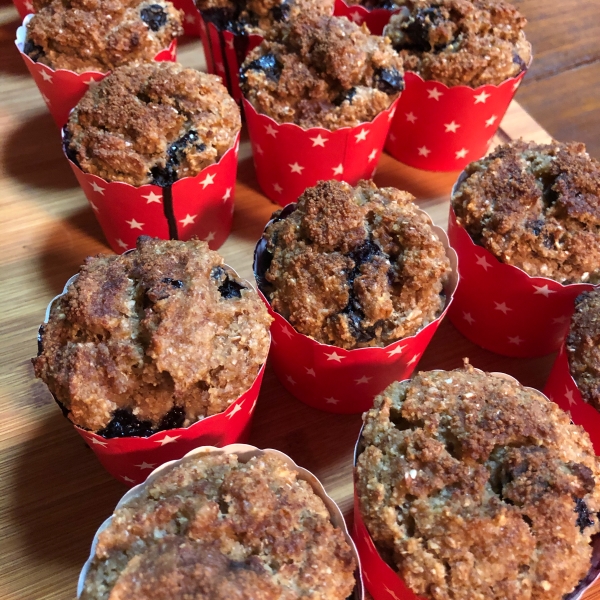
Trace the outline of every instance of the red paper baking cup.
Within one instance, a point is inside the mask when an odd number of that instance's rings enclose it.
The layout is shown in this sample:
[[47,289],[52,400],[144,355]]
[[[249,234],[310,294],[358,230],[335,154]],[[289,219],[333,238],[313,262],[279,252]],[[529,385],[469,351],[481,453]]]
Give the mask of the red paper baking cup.
[[[193,456],[210,453],[237,454],[239,462],[244,463],[254,457],[268,455],[276,456],[283,460],[290,468],[297,472],[297,479],[308,483],[315,493],[324,503],[330,515],[332,524],[342,532],[353,553],[358,568],[355,575],[356,583],[354,591],[348,600],[364,600],[364,589],[361,575],[360,558],[353,540],[348,531],[342,512],[336,503],[327,493],[322,484],[313,473],[299,466],[287,455],[277,450],[271,449],[261,450],[253,446],[242,444],[233,444],[222,448],[207,446],[196,448],[177,460],[162,465],[150,473],[145,481],[127,492],[116,505],[115,511],[143,494],[148,486],[152,484],[156,479],[181,464],[183,460]],[[77,589],[77,598],[81,596],[88,571],[94,558],[99,536],[111,523],[113,517],[111,515],[100,527],[93,538],[90,554],[80,574]]]
[[283,206],[296,201],[306,188],[313,186],[320,180],[343,180],[354,186],[361,179],[370,179],[374,175],[397,103],[397,99],[388,109],[383,111],[370,122],[363,123],[355,127],[349,127],[331,131],[321,128],[304,129],[293,123],[280,124],[270,117],[257,112],[245,98],[243,104],[253,151],[253,157],[259,184],[266,196],[273,201]]
[[369,10],[365,7],[361,5],[349,5],[343,0],[335,0],[334,16],[339,16],[346,17],[358,25],[366,24],[371,33],[375,35],[381,35],[385,26],[387,25],[392,15],[400,11],[400,8],[395,10],[381,9],[375,9]]
[[33,2],[30,0],[13,0],[13,3],[17,10],[21,19],[24,19],[27,15],[35,12],[34,9]]
[[564,411],[569,413],[573,422],[585,428],[589,434],[596,454],[600,456],[600,413],[592,406],[584,400],[570,371],[568,357],[565,346],[563,342],[543,391],[545,395],[559,405]]
[[118,254],[135,247],[137,238],[142,235],[167,239],[188,240],[195,236],[207,242],[212,250],[218,249],[226,240],[231,230],[234,205],[234,194],[238,159],[239,133],[235,143],[222,157],[219,162],[208,166],[195,176],[178,180],[172,186],[162,187],[150,184],[138,187],[124,183],[107,181],[95,175],[85,173],[69,159],[70,165],[90,204],[112,249]]
[[[427,600],[412,591],[406,584],[397,572],[392,569],[380,555],[361,517],[355,485],[354,504],[354,518],[353,537],[361,560],[362,576],[367,590],[374,600]],[[600,577],[600,534],[593,537],[593,552],[590,569],[587,576],[581,581],[574,591],[564,596],[562,600],[579,600],[586,591],[593,586]],[[512,381],[517,380],[503,373],[490,373],[494,375]],[[358,458],[358,450],[362,435],[361,429],[355,452],[354,465]],[[580,423],[586,430],[592,438],[591,432],[586,423]],[[538,390],[528,389],[542,395]]]
[[[452,275],[445,289],[446,305],[441,315],[413,336],[404,338],[385,347],[362,348],[350,350],[321,343],[310,337],[300,333],[282,316],[273,310],[265,296],[258,290],[274,320],[271,326],[272,344],[270,356],[275,373],[284,387],[299,400],[315,408],[336,413],[360,413],[371,408],[374,398],[393,382],[410,377],[451,304],[458,279],[456,254],[449,245],[447,236],[441,228],[432,225],[437,236],[443,243],[452,268]],[[263,280],[269,261],[266,251],[266,241],[262,237],[255,248],[254,271],[257,282]],[[287,207],[279,218],[284,218],[296,209],[294,204]]]
[[[168,461],[179,459],[192,449],[208,445],[219,447],[247,440],[265,369],[263,364],[251,386],[223,412],[204,418],[186,428],[176,428],[158,432],[148,437],[105,438],[73,424],[75,429],[93,451],[101,463],[112,476],[129,486],[142,482],[154,468]],[[62,294],[53,299],[47,309],[45,323],[47,323],[53,303],[67,292],[69,286],[77,278],[77,274],[66,283]],[[41,328],[38,343],[40,352],[43,344]]]
[[193,0],[171,0],[175,8],[183,11],[184,15],[182,22],[185,35],[200,37],[201,33],[201,20],[199,12]]
[[576,296],[595,287],[590,284],[575,284],[565,285],[544,277],[531,277],[520,268],[499,261],[491,252],[475,244],[465,229],[457,223],[455,214],[451,205],[448,229],[449,242],[458,255],[460,278],[448,316],[453,325],[469,340],[486,349],[502,355],[514,357],[535,357],[547,355],[558,350],[567,332]]
[[485,155],[505,113],[526,72],[522,71],[517,77],[509,79],[498,86],[488,85],[475,88],[464,86],[447,86],[439,82],[423,80],[417,73],[405,72],[405,89],[401,95],[385,146],[386,151],[402,163],[421,169],[435,171],[448,171],[461,170],[469,163]]
[[242,95],[239,83],[239,70],[248,53],[262,42],[263,37],[257,34],[241,35],[235,35],[231,32],[226,30],[220,30],[212,23],[200,18],[200,31],[208,72],[220,76],[232,96],[237,102],[241,102]]
[[[89,88],[89,86],[104,79],[108,74],[95,71],[87,71],[80,74],[70,70],[60,69],[55,70],[43,64],[33,61],[23,50],[26,38],[26,25],[34,15],[29,15],[24,18],[23,25],[18,28],[15,43],[49,110],[57,125],[61,127],[66,123],[70,112]],[[168,48],[155,55],[154,61],[175,61],[177,52],[177,40],[173,39]]]

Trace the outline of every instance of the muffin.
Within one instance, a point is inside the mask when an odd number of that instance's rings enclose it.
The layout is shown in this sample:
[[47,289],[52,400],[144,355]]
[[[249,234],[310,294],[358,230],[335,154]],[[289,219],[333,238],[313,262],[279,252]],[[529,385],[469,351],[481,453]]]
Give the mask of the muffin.
[[463,85],[473,87],[491,84],[498,85],[526,69],[531,59],[531,45],[527,42],[523,29],[527,22],[515,7],[503,0],[405,0],[396,2],[404,8],[393,16],[384,31],[403,60],[405,70],[416,72],[425,80],[435,80],[448,86]]
[[273,27],[267,34],[265,41],[250,53],[241,68],[240,81],[244,95],[258,113],[269,116],[279,123],[294,123],[303,128],[321,127],[332,131],[345,127],[353,127],[373,119],[392,104],[404,87],[402,60],[391,47],[388,39],[368,34],[366,27],[360,27],[344,17],[319,16],[304,14],[289,22]]
[[553,142],[545,145],[531,142],[516,141],[499,147],[487,157],[468,166],[465,171],[466,176],[456,187],[452,200],[458,223],[464,227],[475,243],[487,249],[500,261],[518,267],[533,277],[547,277],[563,284],[600,282],[600,163],[588,155],[583,144]]
[[572,318],[569,333],[566,340],[566,350],[571,374],[575,381],[583,399],[600,412],[600,289],[584,293],[577,298],[575,304],[575,311]]
[[269,348],[269,327],[271,319],[257,293],[223,264],[223,259],[202,241],[164,241],[140,236],[135,250],[123,255],[100,255],[88,258],[66,293],[54,302],[47,322],[41,329],[39,355],[33,361],[36,376],[44,381],[70,420],[78,426],[108,438],[130,436],[146,437],[161,430],[188,426],[207,416],[222,412],[251,386],[267,356]]
[[162,0],[152,1],[129,0],[122,2],[111,0],[53,0],[47,3],[40,2],[36,7],[38,11],[27,25],[27,35],[23,50],[31,59],[55,69],[64,69],[76,72],[97,71],[104,73],[126,64],[133,64],[139,67],[141,63],[152,61],[159,52],[169,46],[172,41],[183,33],[181,14],[169,1]]
[[97,85],[90,88],[74,109],[65,128],[65,150],[70,159],[86,173],[96,175],[106,180],[123,182],[136,186],[147,184],[166,186],[182,178],[195,176],[206,167],[217,162],[234,144],[241,127],[240,110],[218,78],[171,62],[152,62],[121,67]]
[[412,380],[393,384],[377,397],[373,409],[367,413],[356,470],[360,513],[381,555],[417,595],[435,599],[561,600],[589,572],[592,553],[591,538],[599,529],[596,513],[600,507],[600,466],[584,428],[572,424],[567,414],[535,390],[523,387],[514,380],[482,373],[467,365],[462,370],[422,372]]
[[274,310],[279,313],[300,332],[322,343],[349,349],[386,345],[415,333],[438,317],[445,306],[444,285],[452,272],[444,247],[433,231],[428,217],[418,209],[409,193],[392,188],[378,188],[372,181],[362,181],[354,188],[344,182],[326,181],[306,190],[291,214],[273,213],[274,220],[263,233],[271,263],[259,284]]
[[235,454],[197,453],[184,459],[181,464],[150,482],[139,494],[117,508],[108,527],[101,532],[84,584],[81,600],[115,600],[123,598],[146,600],[223,600],[230,599],[292,600],[309,597],[318,600],[346,600],[355,586],[354,572],[356,565],[352,549],[341,530],[334,526],[326,506],[307,482],[279,455],[268,453],[254,457],[244,463]]
[[228,30],[237,35],[243,35],[254,34],[263,35],[272,28],[274,24],[284,22],[302,13],[326,15],[332,14],[335,0],[194,0],[204,20],[213,23],[220,30]]

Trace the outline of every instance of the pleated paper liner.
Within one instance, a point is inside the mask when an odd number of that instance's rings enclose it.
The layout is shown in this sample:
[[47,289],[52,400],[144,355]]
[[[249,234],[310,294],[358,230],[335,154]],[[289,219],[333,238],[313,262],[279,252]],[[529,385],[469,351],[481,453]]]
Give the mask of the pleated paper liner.
[[[458,279],[456,254],[449,246],[445,232],[437,226],[433,226],[436,235],[443,243],[452,268],[452,274],[445,289],[446,303],[444,310],[437,318],[414,335],[404,338],[385,347],[362,348],[350,350],[324,344],[298,332],[285,318],[271,308],[270,304],[260,289],[270,262],[270,256],[266,249],[266,242],[263,237],[256,246],[254,260],[254,273],[262,297],[274,321],[271,326],[272,344],[270,358],[277,377],[290,394],[312,407],[335,413],[359,413],[371,408],[374,397],[393,382],[410,377],[452,302]],[[285,218],[295,209],[295,205],[288,205],[280,217]]]
[[320,128],[304,129],[293,123],[278,123],[269,116],[258,113],[245,98],[243,104],[248,127],[258,181],[263,193],[272,201],[282,206],[296,201],[306,188],[313,186],[320,180],[342,180],[354,185],[361,179],[370,179],[374,175],[398,100],[394,102],[371,121],[333,131]]
[[465,86],[447,86],[441,82],[424,80],[414,72],[405,72],[405,89],[401,95],[384,149],[400,162],[419,169],[434,171],[460,171],[469,163],[485,155],[500,124],[526,72],[522,71],[517,77],[509,79],[498,86],[488,85],[473,88]]
[[[354,502],[354,519],[353,536],[361,561],[363,581],[368,592],[374,600],[427,600],[414,593],[406,584],[400,576],[380,555],[362,519],[360,512],[358,499],[355,487]],[[587,576],[581,581],[574,591],[564,596],[562,600],[577,600],[600,578],[600,534],[593,537],[593,552],[590,569]],[[355,452],[354,464],[356,465],[362,434],[361,430]],[[491,373],[491,374],[515,382],[514,378],[502,373]],[[592,432],[586,423],[580,423],[591,436]],[[541,396],[541,392],[533,390]]]
[[[261,450],[245,444],[233,444],[220,449],[212,447],[198,447],[179,460],[167,463],[152,471],[145,482],[128,491],[117,504],[115,510],[143,494],[147,486],[152,484],[157,478],[179,465],[187,458],[194,456],[211,453],[237,454],[239,461],[244,463],[257,456],[274,455],[284,460],[286,464],[298,474],[298,479],[307,482],[316,494],[324,503],[330,515],[332,524],[343,532],[345,539],[352,549],[358,568],[355,575],[356,585],[353,593],[348,600],[364,600],[364,590],[360,572],[360,559],[352,538],[349,534],[342,514],[338,506],[326,492],[323,486],[315,475],[298,465],[288,456],[279,451],[271,449]],[[93,539],[90,555],[80,574],[77,589],[77,598],[82,594],[85,580],[94,557],[99,535],[111,524],[112,516],[100,526]]]
[[[111,475],[128,486],[132,486],[144,481],[152,469],[168,461],[179,459],[193,449],[207,445],[219,447],[248,440],[254,410],[257,402],[264,373],[264,364],[260,369],[252,385],[223,412],[204,418],[185,428],[177,428],[161,431],[147,437],[106,438],[73,424],[76,431],[93,451],[100,462]],[[70,284],[77,278],[77,274],[68,281],[61,295],[53,299],[47,308],[45,324],[48,320],[53,303],[66,293]],[[40,353],[43,346],[43,325],[39,332],[38,342]],[[61,408],[60,402],[55,398]]]
[[566,334],[574,307],[573,303],[576,297],[583,292],[595,288],[590,284],[575,284],[565,285],[544,277],[532,277],[519,268],[499,261],[491,252],[473,242],[469,234],[457,221],[454,211],[450,206],[448,233],[451,245],[458,255],[460,279],[448,317],[456,328],[471,341],[486,349],[502,355],[513,357],[535,357],[547,355],[558,350]]
[[195,236],[207,242],[212,250],[218,249],[226,240],[231,230],[234,207],[234,194],[238,159],[239,133],[233,145],[217,163],[208,166],[193,177],[182,178],[165,187],[149,184],[137,187],[126,183],[107,181],[97,176],[83,172],[76,164],[69,160],[70,165],[92,208],[110,246],[117,254],[135,247],[136,240],[141,234],[164,239],[188,240]]
[[[33,16],[28,14],[17,31],[15,43],[47,106],[58,127],[64,126],[67,121],[70,112],[83,96],[90,86],[103,79],[110,73],[102,73],[95,71],[87,71],[80,74],[70,70],[60,69],[55,70],[41,63],[36,62],[23,52],[26,36],[26,25]],[[153,59],[159,62],[166,61],[175,62],[177,54],[177,40],[173,39],[169,47],[157,54]]]
[[343,0],[335,0],[334,16],[344,16],[358,25],[365,24],[373,35],[381,35],[385,26],[387,25],[392,15],[399,12],[399,8],[395,10],[383,9],[377,8],[370,10],[361,5],[349,5]]

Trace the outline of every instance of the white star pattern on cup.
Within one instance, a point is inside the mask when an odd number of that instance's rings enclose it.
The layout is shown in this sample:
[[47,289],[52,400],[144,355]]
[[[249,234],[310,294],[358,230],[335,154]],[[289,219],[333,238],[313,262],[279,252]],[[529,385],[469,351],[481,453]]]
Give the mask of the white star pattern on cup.
[[203,189],[205,189],[210,185],[214,184],[214,180],[216,176],[216,174],[207,174],[205,179],[199,183],[203,186]]
[[345,358],[343,355],[339,355],[334,351],[333,353],[329,354],[326,353],[327,359],[329,361],[334,361],[339,363]]
[[573,396],[573,391],[571,390],[567,387],[565,391],[565,397],[569,403],[569,407],[577,403],[576,402]]
[[546,285],[539,287],[541,286],[533,286],[535,289],[534,295],[542,295],[546,297],[547,298],[552,294],[556,293],[555,291],[550,289],[547,284]]
[[339,400],[333,397],[328,397],[330,398],[325,398],[326,403],[328,404],[337,405],[339,402]]
[[486,128],[491,126],[496,122],[497,118],[497,116],[496,115],[492,115],[489,119],[485,121],[486,127]]
[[26,9],[30,12],[34,11],[33,10],[33,6],[32,2],[28,1],[24,3],[24,5]]
[[227,188],[227,189],[222,199],[223,202],[226,202],[231,198],[232,188]]
[[296,385],[296,382],[291,375],[288,375],[286,378],[289,384],[290,383],[292,385]]
[[130,221],[126,221],[127,224],[129,224],[131,229],[137,229],[142,230],[144,223],[137,222],[134,218]]
[[468,153],[468,150],[464,148],[460,149],[462,150],[456,152],[456,160],[465,158]]
[[292,330],[287,327],[288,326],[283,325],[281,329],[283,334],[287,336],[290,340],[293,337],[294,333]]
[[106,447],[107,446],[107,442],[100,440],[99,439],[95,437],[88,438],[90,439],[88,440],[91,441],[93,445],[98,445],[102,447]]
[[363,16],[359,13],[357,12],[353,12],[350,17],[351,20],[355,23],[359,25],[362,24],[363,20],[364,20]]
[[292,173],[296,173],[301,175],[303,170],[306,168],[302,166],[297,162],[294,163],[289,165],[290,168]]
[[501,303],[494,302],[495,306],[495,310],[497,310],[501,312],[506,315],[509,311],[513,310],[507,306],[505,302]]
[[369,154],[368,158],[369,162],[371,162],[376,159],[377,155],[377,149],[373,149],[371,153]]
[[479,94],[474,96],[475,102],[475,104],[482,103],[486,103],[487,99],[492,95],[490,94],[489,94],[484,91],[483,91]]
[[169,436],[168,433],[165,437],[160,440],[155,440],[155,443],[157,443],[163,446],[174,442],[181,437],[180,435],[174,436]]
[[122,478],[125,482],[130,483],[134,483],[134,480],[126,476],[123,476]]
[[116,242],[118,246],[126,250],[127,248],[128,250],[128,245],[120,239],[117,239]]
[[398,355],[402,353],[406,347],[407,346],[398,345],[392,350],[387,352],[388,356],[392,357],[393,356]]
[[216,237],[216,233],[212,231],[210,231],[207,235],[207,236],[203,238],[203,241],[205,241],[208,243],[212,242],[215,238]]
[[363,141],[365,141],[369,132],[365,129],[362,129],[358,135],[355,135],[355,136],[357,143]]
[[432,88],[434,89],[427,90],[428,95],[428,99],[433,99],[439,102],[439,98],[444,94],[437,89],[438,88]]
[[408,361],[407,366],[410,366],[417,363],[420,358],[420,355],[416,353],[410,361]]
[[400,600],[400,599],[395,593],[395,592],[386,586],[384,586],[386,591],[391,596],[393,600]]
[[242,405],[245,403],[243,402],[240,404],[236,404],[233,408],[230,413],[227,414],[227,417],[230,419],[236,414],[242,410]]
[[232,38],[227,40],[227,45],[229,49],[233,50],[234,48],[234,39]]
[[398,139],[397,138],[394,133],[390,133],[388,137],[389,137],[390,141],[394,142]]
[[40,70],[41,77],[42,77],[44,81],[51,83],[52,83],[52,75],[45,70],[43,69]]
[[445,130],[445,132],[449,132],[456,133],[459,127],[460,129],[460,124],[458,124],[454,121],[450,122],[452,123],[444,124]]
[[469,323],[469,325],[473,325],[475,322],[475,320],[470,313],[465,313],[467,312],[463,313],[463,319]]
[[98,207],[92,202],[90,200],[89,203],[92,209],[97,212],[99,211]]
[[338,166],[333,168],[333,175],[342,175],[344,172],[343,164],[339,164]]
[[271,124],[269,124],[266,129],[266,133],[271,136],[274,137],[278,136],[277,135],[277,131],[273,128]]
[[419,156],[422,156],[427,157],[431,152],[432,151],[425,146],[421,146],[423,147],[418,148],[418,152]]
[[95,181],[91,181],[91,186],[94,192],[99,193],[102,195],[104,195],[105,188],[100,187]]
[[138,465],[134,465],[138,468],[142,470],[151,470],[157,465],[153,464],[149,464],[144,461],[140,464]]
[[47,105],[50,105],[50,100],[46,95],[42,93],[42,97]]
[[315,373],[314,369],[305,367],[306,371],[307,371],[307,375],[309,375],[313,377],[316,377],[316,373]]
[[405,114],[407,121],[408,121],[413,124],[416,122],[417,118],[412,112],[410,112]]
[[395,108],[389,113],[388,118],[389,119],[387,120],[392,121],[394,117],[396,112],[396,108]]
[[264,154],[264,152],[260,145],[256,144],[255,146],[255,150],[257,154],[262,155]]
[[325,144],[328,140],[328,138],[325,138],[320,135],[322,134],[318,134],[318,136],[310,139],[313,143],[313,147],[321,146],[319,147],[325,147]]
[[[195,19],[194,15],[190,14],[185,15],[185,19],[186,23],[190,24],[194,24],[195,23]],[[233,41],[232,39],[231,41]]]
[[516,91],[520,85],[521,81],[522,80],[517,81],[513,86],[513,91]]
[[562,316],[558,317],[553,319],[553,324],[557,324],[562,325],[568,322],[570,318],[565,315]]
[[216,62],[215,65],[217,71],[221,73],[223,73],[225,70],[224,66],[222,62]]
[[277,183],[276,182],[273,186],[274,190],[278,193],[282,193],[283,192],[283,188]]
[[518,346],[522,344],[524,340],[517,335],[518,336],[513,337],[509,336],[508,339],[509,343],[512,344],[516,345]]
[[364,384],[368,384],[372,377],[369,377],[363,376],[359,379],[356,379],[355,382],[358,385]]
[[144,195],[141,197],[147,200],[147,204],[154,203],[159,203],[159,205],[162,201],[162,197],[156,194],[152,191],[147,195]]
[[477,257],[476,264],[484,268],[484,269],[487,273],[488,268],[492,266],[489,262],[488,264],[486,257],[483,255]]

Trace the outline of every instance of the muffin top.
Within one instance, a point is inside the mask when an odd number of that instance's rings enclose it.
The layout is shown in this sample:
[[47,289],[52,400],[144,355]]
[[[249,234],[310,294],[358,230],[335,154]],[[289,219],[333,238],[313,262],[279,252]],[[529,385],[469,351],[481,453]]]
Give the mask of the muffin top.
[[403,5],[403,9],[392,17],[384,33],[390,37],[393,45],[403,59],[405,70],[416,72],[425,80],[436,80],[449,86],[462,85],[474,87],[491,84],[498,85],[526,69],[531,59],[531,47],[525,37],[523,29],[527,21],[514,6],[502,0],[397,0],[397,4]]
[[28,23],[24,51],[33,60],[55,69],[65,69],[77,72],[98,71],[104,73],[124,64],[138,64],[153,60],[158,53],[169,46],[172,40],[182,34],[181,13],[167,0],[149,1],[129,0],[53,0],[37,7],[38,11]]
[[600,290],[594,290],[580,295],[575,302],[575,311],[572,317],[570,329],[566,342],[566,349],[571,373],[584,400],[600,411]]
[[305,14],[290,22],[273,28],[262,43],[249,54],[241,69],[240,82],[245,96],[258,112],[269,116],[279,123],[292,122],[304,128],[319,127],[334,130],[370,121],[382,111],[388,108],[404,87],[402,61],[392,48],[387,38],[370,35],[366,26],[360,27],[343,17],[316,16]]
[[99,176],[110,181],[118,181],[137,186],[151,183],[165,187],[182,178],[195,176],[204,168],[218,161],[234,144],[241,127],[240,109],[216,75],[210,75],[169,62],[152,62],[122,67],[88,90],[73,111],[65,128],[65,149],[69,158],[85,172]]
[[303,13],[315,15],[333,15],[334,0],[195,0],[197,6],[205,20],[214,24],[219,30],[227,30],[237,35],[252,34],[263,35],[272,28],[274,24],[287,21]]
[[451,200],[459,223],[464,226],[475,243],[487,249],[499,260],[520,268],[532,277],[547,277],[564,284],[583,282],[596,283],[600,281],[600,163],[588,155],[583,144],[554,142],[544,145],[519,140],[499,147],[486,158],[468,165],[465,171],[467,178],[458,185]]
[[270,266],[258,279],[262,291],[269,298],[272,308],[286,319],[300,332],[320,342],[348,349],[386,345],[413,334],[437,318],[446,303],[442,288],[450,273],[450,265],[442,242],[436,237],[428,217],[418,209],[409,193],[392,188],[378,188],[372,181],[361,181],[355,189],[345,182],[326,181],[306,190],[292,213],[281,219],[281,210],[273,214],[274,220],[265,230],[266,250]]
[[375,399],[374,408],[365,414],[361,453],[357,463],[357,486],[361,515],[382,557],[392,565],[415,593],[437,600],[507,600],[561,600],[590,570],[591,536],[599,530],[597,514],[600,502],[600,466],[586,431],[570,422],[569,416],[539,393],[512,381],[468,368],[420,373],[411,380],[393,384]]
[[44,380],[71,420],[77,425],[106,437],[147,436],[160,430],[187,426],[206,416],[222,412],[251,386],[268,354],[270,316],[256,292],[223,264],[223,259],[202,241],[165,241],[140,236],[135,250],[122,255],[100,255],[88,258],[66,293],[53,303],[48,323],[42,326],[39,357],[33,359],[36,376]]
[[140,494],[116,510],[109,525],[100,535],[94,558],[86,578],[81,600],[116,600],[128,598],[143,600],[225,600],[229,599],[292,600],[309,597],[318,600],[346,600],[355,586],[354,571],[356,567],[353,552],[342,531],[333,525],[327,508],[308,483],[279,456],[269,453],[241,462],[235,454],[209,453],[191,456],[144,488]]

